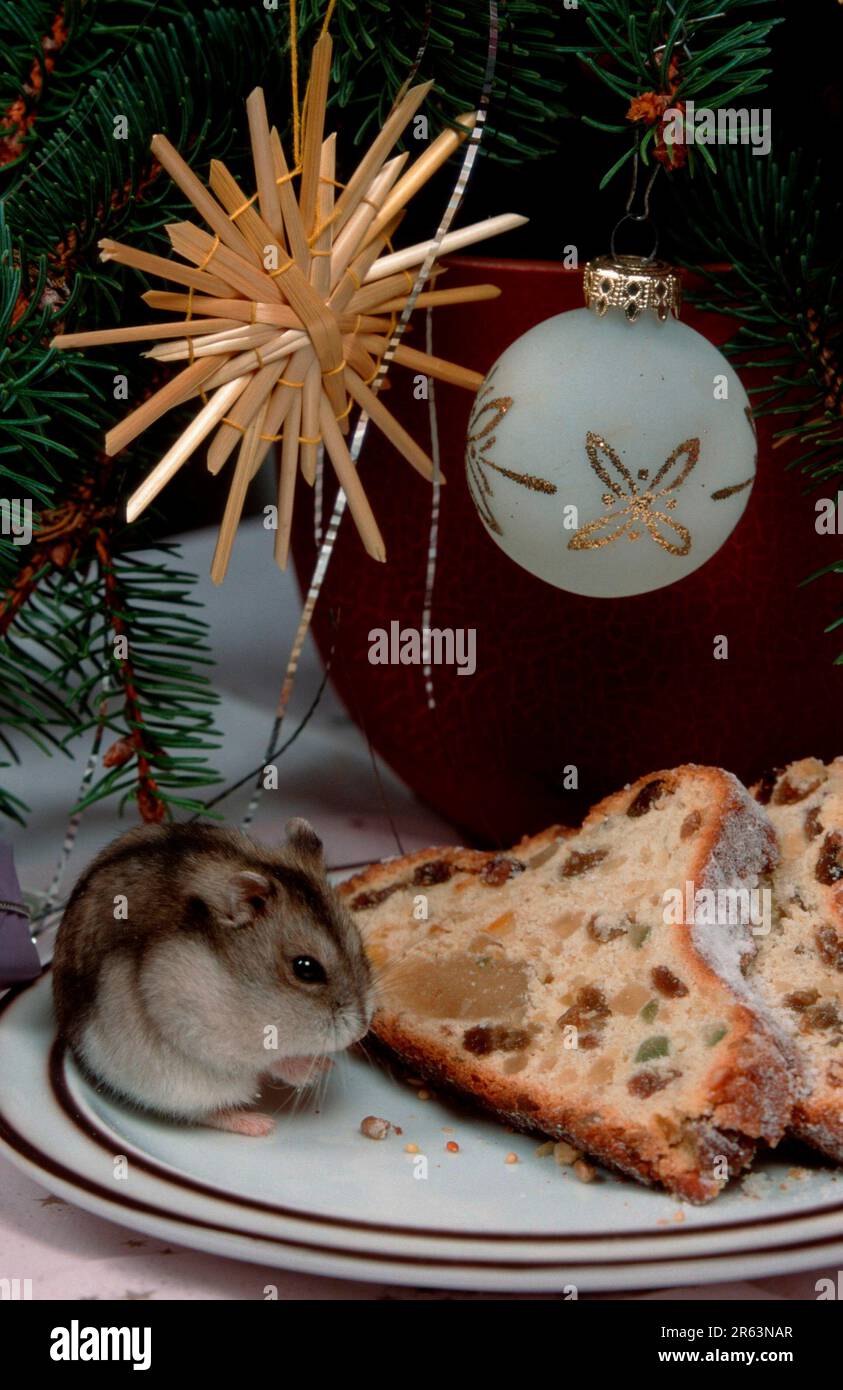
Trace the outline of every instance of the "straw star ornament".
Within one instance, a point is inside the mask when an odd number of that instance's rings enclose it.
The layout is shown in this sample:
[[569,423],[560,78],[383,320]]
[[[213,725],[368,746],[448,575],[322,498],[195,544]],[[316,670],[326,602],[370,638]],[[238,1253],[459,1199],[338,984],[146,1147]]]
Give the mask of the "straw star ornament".
[[[149,307],[185,315],[163,323],[57,336],[52,346],[74,348],[157,339],[147,356],[185,366],[106,435],[106,453],[116,455],[168,411],[194,399],[200,405],[193,420],[128,500],[127,520],[135,521],[206,439],[208,470],[216,476],[238,450],[210,574],[217,584],[224,579],[248,487],[275,442],[281,442],[275,556],[282,569],[287,564],[297,473],[313,485],[320,443],[333,467],[366,550],[377,561],[387,558],[383,540],[346,443],[350,412],[358,406],[423,477],[433,478],[432,460],[378,398],[376,377],[396,322],[414,288],[415,274],[434,247],[430,241],[393,251],[392,237],[410,200],[471,131],[474,113],[460,118],[460,130],[445,130],[406,171],[407,155],[389,156],[432,85],[417,84],[400,97],[346,185],[335,179],[335,135],[324,135],[332,43],[326,32],[315,45],[295,163],[289,168],[277,129],[269,127],[263,91],[257,87],[246,101],[256,192],[247,196],[222,161],[213,160],[207,189],[163,134],[152,137],[153,155],[201,215],[206,227],[187,221],[166,226],[175,258],[156,256],[109,239],[100,242],[101,259],[128,265],[176,284],[180,292],[150,291],[142,296]],[[390,354],[396,364],[476,392],[482,375],[399,343]],[[508,213],[445,235],[438,253],[454,252],[523,223],[527,219]],[[493,298],[500,292],[491,284],[418,293],[414,308]]]

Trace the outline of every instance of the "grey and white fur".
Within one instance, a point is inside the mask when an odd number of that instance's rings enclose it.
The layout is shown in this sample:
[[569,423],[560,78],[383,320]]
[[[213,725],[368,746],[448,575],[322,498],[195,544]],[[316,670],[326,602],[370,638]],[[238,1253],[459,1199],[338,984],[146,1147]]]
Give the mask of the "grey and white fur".
[[323,1074],[330,1057],[366,1035],[374,1007],[373,978],[355,922],[327,881],[320,840],[306,820],[289,821],[286,843],[276,851],[258,845],[240,833],[203,824],[141,827],[121,837],[99,854],[75,886],[58,932],[53,965],[53,991],[59,1029],[87,1075],[131,1103],[165,1116],[251,1134],[267,1133],[272,1118],[244,1109],[257,1099],[261,1078],[271,1074],[292,1085],[304,1086]]

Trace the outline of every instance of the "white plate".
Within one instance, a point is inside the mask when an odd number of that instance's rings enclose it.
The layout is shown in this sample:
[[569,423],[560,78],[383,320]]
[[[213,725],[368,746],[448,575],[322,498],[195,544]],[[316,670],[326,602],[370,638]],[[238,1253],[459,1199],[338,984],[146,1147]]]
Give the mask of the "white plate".
[[[737,1183],[711,1206],[695,1208],[607,1173],[590,1185],[535,1152],[539,1141],[514,1134],[472,1111],[438,1099],[419,1101],[415,1089],[359,1056],[349,1056],[337,1068],[319,1112],[290,1106],[291,1093],[278,1090],[267,1098],[279,1114],[275,1134],[259,1140],[163,1123],[124,1109],[90,1088],[54,1041],[49,976],[0,1003],[0,1140],[11,1159],[49,1189],[87,1209],[161,1238],[225,1255],[323,1275],[456,1289],[533,1291],[614,1290],[754,1278],[832,1264],[843,1259],[843,1176],[800,1149],[756,1165],[752,1197]],[[378,1143],[361,1136],[359,1122],[367,1114],[382,1116],[404,1131]],[[427,1172],[415,1156],[404,1152],[405,1143],[418,1144]],[[804,1177],[788,1176],[795,1161],[809,1169]],[[459,1143],[459,1154],[445,1151],[450,1140]],[[518,1164],[504,1163],[509,1152],[518,1154]]]

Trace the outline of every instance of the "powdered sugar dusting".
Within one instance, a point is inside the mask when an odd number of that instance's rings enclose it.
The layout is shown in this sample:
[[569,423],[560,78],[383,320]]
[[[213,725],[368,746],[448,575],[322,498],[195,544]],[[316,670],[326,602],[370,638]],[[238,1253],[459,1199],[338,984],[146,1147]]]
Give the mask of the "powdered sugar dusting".
[[[732,794],[732,800],[723,818],[718,839],[706,864],[701,887],[707,890],[756,888],[762,875],[771,870],[778,856],[774,831],[767,815],[733,774],[723,772]],[[693,944],[712,969],[739,995],[755,1003],[755,994],[743,973],[745,958],[755,956],[757,945],[749,923],[739,921],[734,923],[720,922],[715,926],[695,925],[691,928]]]

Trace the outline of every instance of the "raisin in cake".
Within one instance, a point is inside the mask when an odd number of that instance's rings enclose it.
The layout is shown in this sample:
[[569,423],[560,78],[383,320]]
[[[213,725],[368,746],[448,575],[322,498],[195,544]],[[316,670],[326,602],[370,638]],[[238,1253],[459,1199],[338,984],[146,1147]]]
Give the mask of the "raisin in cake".
[[838,1161],[843,1163],[843,757],[826,766],[810,757],[767,776],[753,790],[766,807],[778,835],[781,859],[774,877],[774,921],[769,936],[761,939],[752,977],[769,1004],[776,1009],[797,1038],[810,1089],[794,1110],[793,1131]]
[[503,855],[459,849],[425,851],[375,866],[343,885],[380,980],[380,1005],[372,1028],[381,1043],[420,1074],[478,1099],[516,1127],[550,1134],[645,1182],[658,1182],[693,1201],[711,1200],[730,1177],[748,1164],[759,1141],[777,1142],[790,1118],[795,1072],[786,1034],[760,1012],[743,972],[756,947],[750,928],[667,925],[664,892],[755,885],[775,859],[775,840],[766,815],[735,778],[721,770],[690,766],[651,776],[597,805],[576,833],[555,826]]

